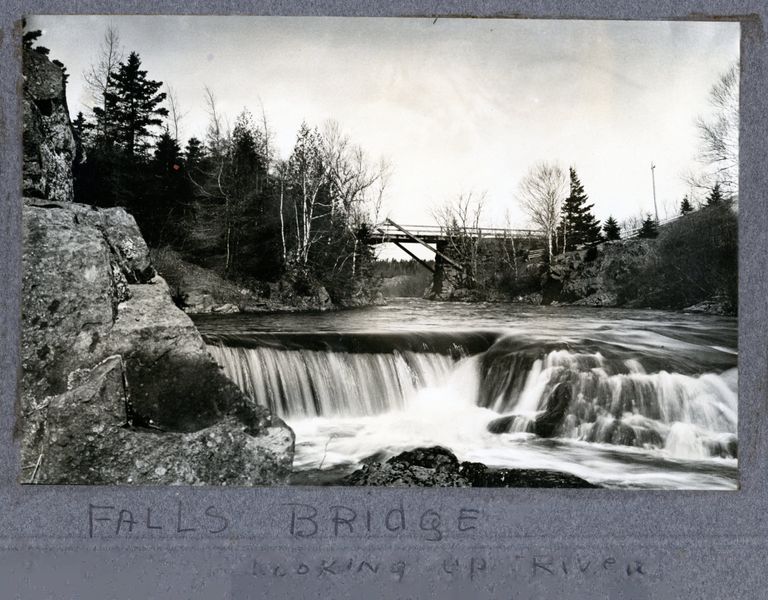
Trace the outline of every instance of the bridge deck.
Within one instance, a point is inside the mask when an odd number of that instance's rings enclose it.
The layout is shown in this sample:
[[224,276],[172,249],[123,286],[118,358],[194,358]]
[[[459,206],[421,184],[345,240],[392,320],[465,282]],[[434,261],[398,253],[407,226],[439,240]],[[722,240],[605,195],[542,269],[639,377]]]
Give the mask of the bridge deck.
[[369,239],[373,244],[391,242],[414,243],[416,238],[430,244],[446,241],[454,237],[463,237],[487,239],[540,239],[544,237],[540,231],[528,229],[480,228],[447,228],[436,225],[400,225],[388,220],[386,222],[376,226]]

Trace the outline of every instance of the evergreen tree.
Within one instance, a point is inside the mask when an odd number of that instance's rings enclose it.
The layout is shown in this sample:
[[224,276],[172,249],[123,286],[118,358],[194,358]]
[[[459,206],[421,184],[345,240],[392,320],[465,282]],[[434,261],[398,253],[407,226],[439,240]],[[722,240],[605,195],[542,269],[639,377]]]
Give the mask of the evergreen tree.
[[112,84],[105,94],[105,109],[94,107],[94,114],[101,123],[109,113],[115,132],[106,134],[114,139],[106,139],[107,144],[117,143],[130,159],[144,156],[149,146],[148,140],[152,137],[151,128],[162,124],[162,117],[168,114],[167,109],[159,105],[166,99],[166,94],[158,91],[164,83],[147,78],[147,71],[141,69],[141,60],[137,52],[132,52],[125,63],[120,63],[118,71],[109,77]]
[[681,204],[680,213],[681,215],[685,215],[693,211],[693,208],[689,200],[687,194],[682,201]]
[[616,220],[611,216],[605,221],[603,227],[603,232],[606,240],[612,241],[620,239],[620,229],[618,224]]
[[656,238],[658,235],[658,225],[654,218],[649,214],[643,222],[641,228],[638,233],[638,238],[648,239],[652,238]]
[[[33,49],[33,43],[42,36],[42,30],[32,30],[24,33],[22,39],[22,44],[24,49],[31,50]],[[22,27],[26,29],[26,19],[22,19]]]
[[706,200],[708,206],[715,206],[721,204],[723,200],[723,196],[721,190],[719,181],[717,182],[711,190]]
[[72,124],[77,140],[84,146],[88,146],[90,141],[90,137],[94,127],[93,124],[86,120],[81,110],[72,122]]
[[195,137],[193,137],[188,140],[185,150],[185,160],[188,171],[192,172],[199,168],[204,158],[205,149],[202,141]]
[[592,213],[593,204],[587,204],[588,198],[574,168],[570,168],[570,194],[564,201],[561,216],[561,220],[557,236],[561,251],[573,250],[577,245],[593,243],[602,240],[600,223]]
[[[42,30],[34,30],[25,32],[22,37],[22,48],[25,50],[33,50],[38,53],[45,55],[48,55],[50,51],[48,48],[41,46],[33,47],[33,43],[43,35]],[[26,29],[26,19],[22,18],[22,29]]]
[[150,246],[179,243],[182,239],[188,202],[191,192],[189,180],[186,176],[181,150],[177,142],[167,129],[159,137],[149,164],[150,180],[139,202],[135,204],[133,211]]

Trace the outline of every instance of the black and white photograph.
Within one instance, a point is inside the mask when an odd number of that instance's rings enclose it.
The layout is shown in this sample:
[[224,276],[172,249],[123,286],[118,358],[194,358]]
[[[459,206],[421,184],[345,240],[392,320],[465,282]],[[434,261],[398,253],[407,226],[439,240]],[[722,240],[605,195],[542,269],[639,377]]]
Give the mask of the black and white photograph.
[[519,487],[649,490],[738,490],[738,272],[740,24],[726,21],[551,20],[494,18],[29,15],[23,22],[23,211],[21,387],[15,431],[21,450],[20,483],[107,485]]

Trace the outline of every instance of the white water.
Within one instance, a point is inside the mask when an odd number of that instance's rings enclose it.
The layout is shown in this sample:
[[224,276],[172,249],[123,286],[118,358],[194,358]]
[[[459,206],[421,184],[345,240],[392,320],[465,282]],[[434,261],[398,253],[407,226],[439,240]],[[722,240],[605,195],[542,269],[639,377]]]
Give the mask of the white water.
[[[284,417],[297,434],[295,468],[310,471],[314,469],[352,469],[371,456],[385,457],[413,447],[439,445],[450,448],[461,460],[480,461],[490,466],[562,470],[606,486],[691,489],[736,487],[737,380],[734,349],[716,338],[705,345],[711,354],[702,354],[699,327],[682,335],[677,326],[670,329],[656,323],[653,335],[644,328],[623,329],[618,338],[635,340],[635,347],[616,350],[613,330],[585,347],[547,349],[547,344],[564,336],[537,331],[535,343],[521,343],[520,331],[507,328],[484,351],[449,353],[433,347],[426,333],[420,351],[414,351],[413,331],[408,339],[382,338],[381,351],[352,352],[341,349],[296,349],[293,340],[284,350],[273,339],[268,346],[242,347],[213,344],[208,347],[227,374],[252,397]],[[527,424],[546,408],[548,396],[559,381],[568,385],[572,396],[562,423],[552,440],[526,433]],[[493,434],[486,429],[491,421],[505,415],[519,415],[509,433]],[[464,335],[456,330],[454,346],[461,348]]]

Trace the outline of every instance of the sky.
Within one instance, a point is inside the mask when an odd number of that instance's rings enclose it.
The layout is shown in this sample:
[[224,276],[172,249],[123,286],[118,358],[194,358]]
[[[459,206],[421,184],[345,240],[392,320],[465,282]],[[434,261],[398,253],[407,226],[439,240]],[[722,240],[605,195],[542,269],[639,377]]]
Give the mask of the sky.
[[289,156],[301,121],[320,126],[327,119],[336,120],[353,141],[363,148],[373,163],[384,157],[392,167],[382,212],[399,223],[431,224],[435,208],[461,194],[485,195],[484,225],[504,226],[507,213],[514,228],[530,224],[515,199],[519,182],[534,163],[544,160],[575,168],[600,220],[613,215],[618,221],[654,210],[650,164],[654,163],[660,217],[671,216],[689,189],[683,176],[696,166],[698,140],[695,119],[709,112],[708,91],[722,73],[739,58],[739,23],[687,22],[309,17],[30,16],[28,27],[45,31],[39,43],[51,49],[51,57],[62,61],[69,71],[68,100],[71,116],[93,104],[81,75],[96,61],[104,31],[110,24],[118,29],[124,51],[138,51],[149,77],[172,85],[184,114],[179,137],[204,136],[207,119],[203,86],[211,88],[231,124],[244,107],[259,116],[263,107],[281,156]]

